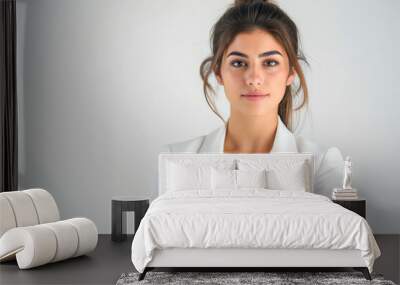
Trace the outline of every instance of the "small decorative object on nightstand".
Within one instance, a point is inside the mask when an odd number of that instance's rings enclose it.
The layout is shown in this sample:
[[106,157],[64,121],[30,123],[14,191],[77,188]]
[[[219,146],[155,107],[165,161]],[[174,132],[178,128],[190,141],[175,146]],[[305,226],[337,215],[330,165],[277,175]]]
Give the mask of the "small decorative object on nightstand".
[[358,193],[357,189],[353,188],[351,184],[352,182],[352,162],[350,156],[347,156],[344,162],[344,166],[343,181],[342,188],[334,188],[332,194],[332,199],[343,200],[357,200],[358,198]]
[[345,208],[350,210],[356,213],[364,218],[366,218],[366,200],[364,199],[344,200],[333,199],[332,201],[344,207]]
[[126,227],[126,222],[124,212],[130,211],[134,211],[135,219],[135,233],[137,229],[149,206],[149,197],[137,196],[116,196],[112,198],[112,241],[124,241],[127,237],[126,233],[123,233],[123,231]]

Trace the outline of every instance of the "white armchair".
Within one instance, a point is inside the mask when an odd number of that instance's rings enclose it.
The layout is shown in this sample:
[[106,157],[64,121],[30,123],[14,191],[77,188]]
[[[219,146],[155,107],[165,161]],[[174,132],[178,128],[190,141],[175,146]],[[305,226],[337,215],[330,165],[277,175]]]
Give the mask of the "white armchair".
[[5,192],[0,193],[0,262],[16,259],[20,269],[26,269],[78,256],[83,255],[95,249],[98,239],[98,232],[95,224],[90,220],[86,218],[76,218],[60,221],[59,211],[56,203],[51,194],[47,191],[43,189],[27,189],[29,190]]

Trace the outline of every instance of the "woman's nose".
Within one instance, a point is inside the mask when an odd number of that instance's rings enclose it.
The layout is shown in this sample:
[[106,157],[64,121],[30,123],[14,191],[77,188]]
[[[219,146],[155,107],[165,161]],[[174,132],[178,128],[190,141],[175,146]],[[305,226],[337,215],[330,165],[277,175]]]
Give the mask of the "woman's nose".
[[248,71],[246,75],[246,84],[250,86],[260,86],[263,84],[264,80],[264,78],[261,69],[253,66],[253,67],[248,69]]

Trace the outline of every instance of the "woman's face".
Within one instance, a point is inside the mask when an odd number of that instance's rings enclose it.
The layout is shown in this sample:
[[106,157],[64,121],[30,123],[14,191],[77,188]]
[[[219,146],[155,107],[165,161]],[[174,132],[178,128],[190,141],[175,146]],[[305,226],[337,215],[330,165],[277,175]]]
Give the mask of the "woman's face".
[[[265,31],[258,29],[249,32],[241,33],[236,36],[224,53],[222,60],[220,74],[216,76],[218,83],[224,86],[224,90],[231,107],[231,112],[239,112],[244,115],[264,115],[271,114],[271,112],[278,113],[278,106],[284,95],[286,87],[291,84],[295,76],[294,69],[292,69],[292,74],[289,74],[289,60],[285,51],[275,39],[272,35]],[[266,96],[245,96],[252,94],[264,94]]]

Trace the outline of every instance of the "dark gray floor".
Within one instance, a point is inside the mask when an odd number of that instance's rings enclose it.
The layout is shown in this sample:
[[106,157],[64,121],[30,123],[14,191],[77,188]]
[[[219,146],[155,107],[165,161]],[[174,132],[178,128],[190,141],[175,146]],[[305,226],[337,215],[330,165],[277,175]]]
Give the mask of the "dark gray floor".
[[[110,235],[99,235],[99,241],[96,250],[87,256],[83,256],[27,270],[19,270],[15,261],[0,264],[0,285],[13,284],[115,284],[119,277],[124,272],[135,271],[130,259],[130,248],[133,237],[129,237],[126,241],[120,243],[112,242]],[[377,235],[375,236],[383,255],[375,261],[374,272],[380,273],[384,274],[385,278],[393,281],[399,284],[400,266],[400,235]]]
[[386,279],[391,280],[397,284],[400,284],[400,235],[375,235],[375,238],[378,244],[381,251],[381,255],[376,261],[374,265],[374,270],[378,273],[382,273]]
[[86,256],[82,256],[26,270],[19,270],[16,262],[9,262],[0,264],[0,284],[88,284],[115,284],[119,277],[124,272],[135,271],[130,256],[132,237],[123,242],[118,243],[111,241],[111,235],[99,235],[98,244],[95,250]]

